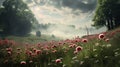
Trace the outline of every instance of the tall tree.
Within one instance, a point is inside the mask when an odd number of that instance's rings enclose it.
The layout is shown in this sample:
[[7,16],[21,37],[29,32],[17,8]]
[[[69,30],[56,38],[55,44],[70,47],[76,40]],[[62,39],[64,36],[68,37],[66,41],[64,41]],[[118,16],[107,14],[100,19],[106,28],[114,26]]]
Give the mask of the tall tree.
[[120,24],[120,18],[119,20],[120,16],[120,12],[119,14],[120,10],[120,0],[98,0],[98,4],[96,10],[94,18],[93,17],[94,25],[93,26],[100,28],[100,27],[105,26],[109,29],[107,30],[110,30],[114,28],[119,26]]
[[12,35],[10,34],[15,35],[26,35],[31,32],[32,24],[33,22],[37,22],[37,21],[31,11],[28,7],[26,3],[25,3],[21,0],[6,0],[4,1],[2,6],[4,7],[0,8],[0,21],[1,23],[0,24],[4,26],[3,30],[4,32],[4,34],[9,34]]

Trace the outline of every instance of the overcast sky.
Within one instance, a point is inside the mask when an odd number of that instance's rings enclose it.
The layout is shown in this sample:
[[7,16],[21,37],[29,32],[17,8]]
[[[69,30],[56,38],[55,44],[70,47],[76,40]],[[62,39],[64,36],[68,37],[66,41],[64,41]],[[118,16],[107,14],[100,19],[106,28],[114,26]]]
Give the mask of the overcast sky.
[[[24,0],[28,5],[31,10],[39,22],[39,23],[46,24],[48,23],[57,24],[57,26],[49,27],[50,31],[44,32],[42,33],[49,34],[53,34],[57,36],[68,38],[68,37],[81,36],[86,35],[86,30],[85,30],[87,26],[90,30],[90,34],[98,33],[106,30],[104,29],[106,28],[98,29],[100,30],[96,30],[90,26],[92,25],[90,24],[93,24],[92,20],[94,15],[95,9],[97,2],[97,0]],[[73,30],[74,31],[68,33],[68,35],[66,35],[66,32],[62,31],[65,30],[72,30],[70,29],[66,28],[65,25],[75,25],[75,30]],[[64,24],[64,27],[58,25],[60,24]],[[64,28],[62,30],[60,28]],[[3,0],[0,0],[1,1]]]
[[70,25],[69,24],[75,25],[77,27],[84,27],[84,25],[90,26],[92,23],[91,19],[93,18],[93,13],[96,6],[96,0],[31,0],[31,1],[29,0],[29,5],[31,9],[35,15],[39,22],[40,23],[55,23],[59,24],[58,23],[66,24]]
[[[76,36],[81,36],[86,35],[86,26],[89,30],[89,33],[92,34],[99,33],[106,30],[105,28],[102,28],[98,30],[94,29],[96,28],[91,27],[91,24],[93,24],[92,20],[94,15],[95,10],[97,2],[97,0],[26,0],[26,3],[28,3],[28,5],[35,15],[37,19],[39,22],[40,23],[46,24],[49,23],[57,24],[59,25],[51,27],[50,26],[49,31],[46,32],[42,31],[43,33],[54,34],[56,36],[58,36],[68,38]],[[66,34],[67,33],[63,31],[66,30],[71,30],[71,28],[61,26],[58,24],[72,25],[76,25],[74,26],[77,28]]]

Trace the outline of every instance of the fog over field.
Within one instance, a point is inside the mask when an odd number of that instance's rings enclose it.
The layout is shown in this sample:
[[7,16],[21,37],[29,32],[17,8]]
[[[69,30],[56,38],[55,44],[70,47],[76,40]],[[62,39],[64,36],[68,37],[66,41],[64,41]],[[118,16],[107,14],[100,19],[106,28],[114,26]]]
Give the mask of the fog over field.
[[[43,28],[39,28],[35,30],[39,30],[44,34],[52,35],[52,34],[59,37],[70,38],[77,36],[82,36],[88,34],[86,33],[87,29],[86,31],[87,28],[89,32],[89,34],[93,34],[103,32],[101,31],[106,31],[106,28],[104,27],[98,30],[97,30],[93,27],[90,26],[94,23],[93,22],[92,20],[94,15],[96,4],[97,4],[97,0],[24,0],[25,3],[27,3],[29,7],[37,19],[40,24],[50,24],[48,23],[52,24],[47,26],[49,27],[45,29]],[[4,0],[0,0],[2,1]],[[72,26],[74,27],[71,27]]]

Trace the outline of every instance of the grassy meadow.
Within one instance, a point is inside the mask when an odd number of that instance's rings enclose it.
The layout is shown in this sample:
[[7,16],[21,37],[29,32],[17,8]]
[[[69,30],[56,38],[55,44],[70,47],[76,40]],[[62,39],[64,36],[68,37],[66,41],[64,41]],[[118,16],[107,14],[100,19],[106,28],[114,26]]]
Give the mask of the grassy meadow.
[[[0,67],[119,67],[120,63],[120,30],[118,29],[107,32],[104,32],[99,34],[91,35],[84,37],[85,38],[76,37],[72,39],[60,40],[59,41],[51,40],[42,42],[39,37],[25,37],[19,38],[21,37],[16,37],[10,36],[3,40],[1,38],[0,43]],[[38,39],[39,40],[39,41],[34,41]],[[33,42],[35,43],[32,43]]]

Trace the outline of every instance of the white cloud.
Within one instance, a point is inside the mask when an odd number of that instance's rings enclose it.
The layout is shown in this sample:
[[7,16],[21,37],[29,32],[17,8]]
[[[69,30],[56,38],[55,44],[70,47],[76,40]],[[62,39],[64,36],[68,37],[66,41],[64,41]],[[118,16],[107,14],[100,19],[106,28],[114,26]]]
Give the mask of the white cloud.
[[[29,4],[28,5],[32,11],[35,15],[35,16],[39,22],[39,23],[48,24],[46,23],[61,24],[70,25],[74,25],[76,26],[76,30],[73,30],[66,34],[67,33],[63,30],[71,30],[65,27],[59,27],[59,25],[56,29],[56,26],[54,27],[49,28],[49,31],[43,33],[50,34],[54,34],[56,36],[63,37],[65,38],[77,36],[81,36],[86,34],[86,29],[85,31],[86,25],[89,29],[91,26],[91,25],[93,22],[91,21],[93,16],[93,13],[88,13],[90,12],[86,13],[82,13],[81,10],[77,10],[73,11],[72,9],[67,7],[63,7],[60,9],[59,9],[52,5],[46,5],[48,4],[44,5],[40,6],[41,5],[37,5],[33,2]],[[94,31],[96,29],[91,30],[93,31],[91,34],[99,32],[104,31],[102,30]],[[80,28],[82,29],[79,29]]]
[[[87,20],[86,17],[90,14],[88,13],[81,13],[78,15],[77,15],[73,13],[72,9],[66,7],[59,9],[55,8],[57,7],[52,6],[48,5],[50,6],[44,5],[45,6],[41,6],[35,5],[37,6],[31,6],[30,9],[32,10],[39,22],[40,23],[57,23],[68,24],[66,25],[72,24],[78,26],[78,24],[82,24],[83,27],[85,24],[85,20]],[[75,11],[78,12],[80,12],[80,10]]]

